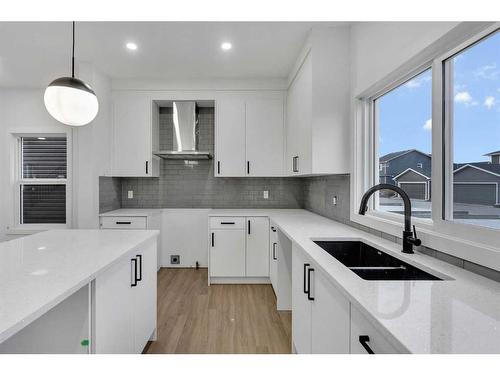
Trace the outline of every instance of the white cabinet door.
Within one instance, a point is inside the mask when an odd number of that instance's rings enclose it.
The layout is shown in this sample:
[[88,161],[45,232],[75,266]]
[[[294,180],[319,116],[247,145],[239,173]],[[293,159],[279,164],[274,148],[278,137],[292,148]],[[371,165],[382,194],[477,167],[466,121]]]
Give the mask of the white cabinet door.
[[266,217],[247,217],[247,228],[246,251],[246,277],[265,277],[269,276],[269,219]]
[[156,327],[156,314],[157,308],[156,303],[157,281],[157,261],[156,248],[155,244],[150,244],[144,249],[136,253],[138,273],[138,277],[137,286],[132,288],[134,305],[134,353],[141,353],[150,338]]
[[311,173],[312,163],[311,155],[312,139],[312,66],[311,57],[308,56],[299,70],[289,90],[287,98],[286,141],[286,152],[285,169],[288,175],[301,175]]
[[[350,345],[350,350],[352,354],[368,354],[370,350],[375,354],[394,354],[401,353],[367,320],[358,309],[352,306],[351,309],[351,322]],[[361,343],[363,342],[365,346]]]
[[307,287],[306,283],[307,279],[307,271],[309,263],[307,258],[303,254],[301,249],[293,245],[292,248],[292,342],[297,353],[302,354],[311,353],[311,303],[307,298],[307,294],[303,292]]
[[278,239],[277,230],[271,223],[270,240],[269,265],[269,272],[270,280],[276,295],[278,301],[279,300],[278,281]]
[[130,259],[126,258],[99,276],[95,280],[95,294],[94,299],[95,303],[94,318],[93,324],[94,326],[95,338],[93,345],[95,353],[102,354],[112,353],[125,354],[134,353],[133,310],[133,301],[131,293],[131,285],[133,281],[133,265]]
[[246,145],[247,175],[252,176],[281,176],[283,172],[283,149],[284,135],[283,112],[283,100],[280,98],[269,99],[250,99],[246,101]]
[[129,92],[115,92],[113,95],[113,138],[112,171],[113,176],[132,176],[136,177],[147,176],[151,176],[153,167],[152,162],[152,109],[153,105],[149,96],[143,93]]
[[311,293],[314,299],[312,302],[311,327],[311,352],[315,354],[349,354],[350,317],[350,305],[348,300],[339,292],[337,288],[328,281],[321,271],[315,269],[311,278]]
[[240,229],[233,230],[211,230],[210,259],[209,258],[210,276],[215,277],[241,277],[245,276],[245,231]]
[[245,176],[246,172],[245,147],[245,102],[243,98],[226,98],[217,100],[216,145],[215,176],[227,176],[232,177]]

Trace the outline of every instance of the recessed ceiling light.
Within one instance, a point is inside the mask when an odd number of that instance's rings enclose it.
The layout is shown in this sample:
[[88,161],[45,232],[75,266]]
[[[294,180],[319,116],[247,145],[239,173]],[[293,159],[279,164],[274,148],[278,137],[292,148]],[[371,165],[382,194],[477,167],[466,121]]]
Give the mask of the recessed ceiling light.
[[221,44],[221,49],[226,51],[231,49],[232,48],[232,44],[228,42],[225,42]]
[[136,44],[132,42],[128,42],[126,45],[126,48],[130,50],[137,50],[138,48],[137,44]]

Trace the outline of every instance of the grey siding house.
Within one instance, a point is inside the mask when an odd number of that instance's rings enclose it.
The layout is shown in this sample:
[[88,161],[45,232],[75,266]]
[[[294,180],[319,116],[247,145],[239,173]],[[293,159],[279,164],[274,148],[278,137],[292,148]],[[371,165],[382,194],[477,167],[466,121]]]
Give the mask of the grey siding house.
[[[453,188],[454,202],[467,204],[500,206],[500,150],[484,155],[490,157],[490,162],[478,162],[454,164],[454,184]],[[379,171],[380,183],[394,184],[404,189],[412,199],[431,200],[431,156],[418,150],[406,150],[387,154],[380,158],[379,165]]]

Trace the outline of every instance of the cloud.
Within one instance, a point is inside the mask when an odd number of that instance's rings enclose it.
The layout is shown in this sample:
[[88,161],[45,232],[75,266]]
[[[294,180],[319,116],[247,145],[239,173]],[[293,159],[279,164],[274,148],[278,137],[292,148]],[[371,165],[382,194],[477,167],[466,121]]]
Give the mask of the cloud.
[[458,103],[469,104],[474,104],[472,103],[471,103],[473,98],[472,97],[468,91],[459,91],[461,92],[457,92],[454,98],[454,101]]
[[408,81],[404,84],[404,86],[411,89],[415,88],[420,87],[423,83],[430,82],[432,78],[431,75],[425,75],[423,76],[414,78]]
[[475,77],[480,78],[491,80],[495,80],[499,78],[500,76],[500,70],[497,69],[497,65],[495,64],[488,64],[490,65],[485,65],[475,70],[473,73]]
[[496,101],[494,96],[487,96],[485,99],[483,104],[489,109],[490,109],[494,106]]
[[426,130],[432,130],[432,119],[428,119],[423,126],[423,129]]

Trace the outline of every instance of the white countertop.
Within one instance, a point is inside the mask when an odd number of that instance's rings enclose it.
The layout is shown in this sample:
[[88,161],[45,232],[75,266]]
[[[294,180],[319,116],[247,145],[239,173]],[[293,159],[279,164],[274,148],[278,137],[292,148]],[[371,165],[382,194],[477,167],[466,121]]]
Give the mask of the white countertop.
[[99,214],[100,217],[105,217],[128,216],[139,216],[144,217],[144,216],[148,217],[155,214],[159,213],[162,209],[130,209],[125,208],[121,209],[118,209]]
[[[496,282],[423,254],[405,254],[400,251],[402,246],[354,228],[328,219],[304,210],[273,210],[215,209],[210,211],[209,216],[269,216],[283,233],[303,249],[324,272],[335,286],[383,333],[392,344],[404,352],[419,353],[500,353],[500,283]],[[363,280],[315,244],[311,239],[360,240],[433,274],[439,277],[448,277],[454,280],[434,281],[371,281]]]
[[131,230],[52,230],[1,243],[0,245],[0,343],[4,341],[89,282],[136,247],[158,236],[159,231]]

